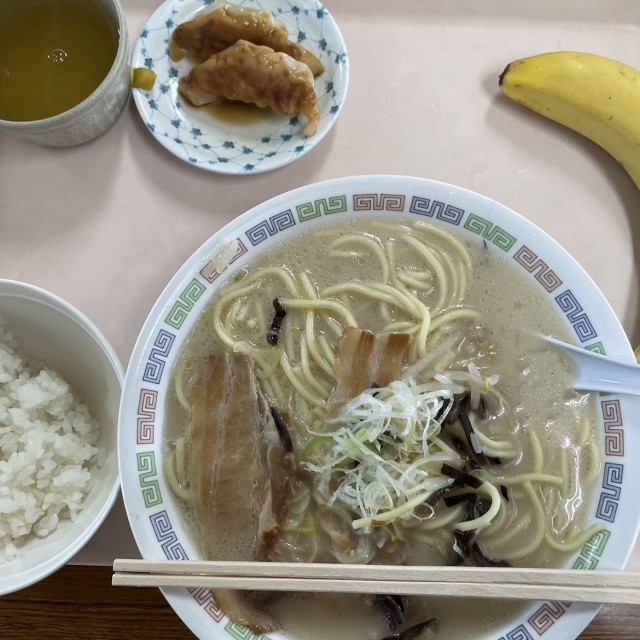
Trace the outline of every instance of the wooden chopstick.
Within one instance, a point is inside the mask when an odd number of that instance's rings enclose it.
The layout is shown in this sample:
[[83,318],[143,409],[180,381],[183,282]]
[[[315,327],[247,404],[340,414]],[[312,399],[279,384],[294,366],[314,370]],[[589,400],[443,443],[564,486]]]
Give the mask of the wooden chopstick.
[[499,568],[436,567],[249,562],[164,561],[130,560],[116,559],[112,584],[116,586],[194,587],[284,591],[298,591],[416,595],[457,596],[477,598],[494,598],[628,604],[640,604],[640,573],[623,571],[601,571]]

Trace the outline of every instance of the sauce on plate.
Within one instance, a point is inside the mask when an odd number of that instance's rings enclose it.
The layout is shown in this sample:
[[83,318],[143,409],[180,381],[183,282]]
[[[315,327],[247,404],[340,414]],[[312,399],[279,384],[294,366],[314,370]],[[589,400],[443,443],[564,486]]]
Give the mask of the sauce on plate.
[[218,103],[213,103],[199,107],[212,115],[216,118],[227,123],[242,125],[250,124],[261,121],[273,112],[267,107],[261,108],[254,104],[237,101],[225,101]]

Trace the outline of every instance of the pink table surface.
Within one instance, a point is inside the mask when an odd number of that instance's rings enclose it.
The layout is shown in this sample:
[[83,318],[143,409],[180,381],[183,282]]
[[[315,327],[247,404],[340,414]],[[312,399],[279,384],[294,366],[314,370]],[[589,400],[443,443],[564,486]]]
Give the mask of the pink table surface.
[[[468,187],[502,202],[538,224],[575,256],[603,291],[635,346],[640,343],[637,252],[640,246],[640,194],[621,168],[606,154],[586,140],[509,102],[498,92],[497,77],[509,60],[549,50],[574,49],[594,51],[636,64],[640,59],[640,5],[621,0],[605,3],[589,0],[524,2],[461,0],[455,3],[432,0],[327,0],[326,4],[340,26],[349,48],[351,71],[348,99],[336,126],[316,148],[295,163],[271,172],[250,176],[224,176],[199,170],[174,157],[156,142],[142,124],[132,99],[113,129],[87,145],[66,149],[43,148],[0,132],[0,277],[27,281],[53,291],[81,309],[102,329],[126,366],[140,327],[156,298],[175,271],[206,238],[237,215],[268,198],[304,184],[347,175],[368,174],[400,174],[432,178]],[[120,499],[101,529],[73,561],[86,564],[109,564],[116,557],[138,556]],[[133,43],[158,3],[151,0],[123,0]],[[640,570],[640,548],[636,547],[629,567]]]

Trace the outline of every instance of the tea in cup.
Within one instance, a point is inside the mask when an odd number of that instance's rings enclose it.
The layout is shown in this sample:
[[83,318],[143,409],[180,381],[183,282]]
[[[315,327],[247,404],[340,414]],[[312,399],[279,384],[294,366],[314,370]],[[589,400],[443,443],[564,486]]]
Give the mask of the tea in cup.
[[53,146],[70,146],[91,140],[110,128],[122,111],[130,90],[128,37],[124,15],[119,0],[0,0],[0,129],[11,131],[38,143]]

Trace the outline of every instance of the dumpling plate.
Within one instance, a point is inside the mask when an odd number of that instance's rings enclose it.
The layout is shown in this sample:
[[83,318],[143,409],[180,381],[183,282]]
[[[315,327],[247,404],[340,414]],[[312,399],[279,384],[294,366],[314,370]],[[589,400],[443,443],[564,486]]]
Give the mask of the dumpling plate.
[[317,133],[309,138],[302,135],[305,117],[279,115],[273,112],[254,122],[238,123],[218,118],[205,108],[195,108],[188,104],[178,92],[178,79],[189,72],[194,63],[188,56],[178,62],[172,61],[168,53],[170,37],[176,26],[213,5],[212,0],[167,0],[154,12],[141,32],[132,55],[132,67],[147,67],[158,76],[150,91],[134,89],[134,99],[141,117],[150,133],[169,151],[189,164],[209,171],[227,174],[248,174],[264,172],[289,164],[309,152],[323,139],[338,118],[346,97],[349,73],[349,60],[344,39],[328,10],[317,0],[237,0],[236,5],[270,10],[278,22],[287,26],[290,38],[313,52],[325,66],[325,72],[314,80],[321,118]]

